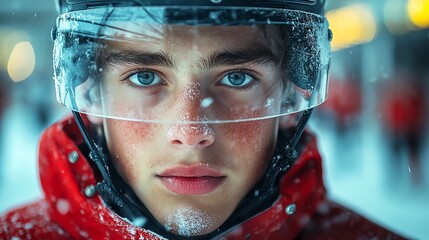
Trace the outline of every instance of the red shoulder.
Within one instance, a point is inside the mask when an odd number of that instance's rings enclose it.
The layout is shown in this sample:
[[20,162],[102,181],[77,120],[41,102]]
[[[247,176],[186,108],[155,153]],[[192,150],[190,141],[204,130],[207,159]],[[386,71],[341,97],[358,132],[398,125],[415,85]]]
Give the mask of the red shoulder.
[[5,215],[0,217],[0,239],[72,239],[70,235],[66,232],[58,225],[52,221],[49,215],[49,208],[47,202],[44,200],[40,200],[9,212]]
[[406,239],[393,232],[380,226],[373,222],[356,213],[351,210],[331,201],[326,201],[319,205],[316,213],[312,216],[309,224],[307,224],[297,239],[303,240],[312,239],[318,239],[322,240],[333,239],[380,239],[399,240]]

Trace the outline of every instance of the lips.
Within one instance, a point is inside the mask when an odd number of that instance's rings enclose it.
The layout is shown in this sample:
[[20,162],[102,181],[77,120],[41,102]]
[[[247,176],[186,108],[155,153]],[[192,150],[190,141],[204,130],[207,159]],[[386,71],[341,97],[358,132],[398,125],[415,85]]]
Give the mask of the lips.
[[157,176],[168,190],[177,194],[190,195],[195,195],[206,194],[212,192],[220,186],[226,177],[216,170],[212,168],[204,166],[179,166],[167,169]]

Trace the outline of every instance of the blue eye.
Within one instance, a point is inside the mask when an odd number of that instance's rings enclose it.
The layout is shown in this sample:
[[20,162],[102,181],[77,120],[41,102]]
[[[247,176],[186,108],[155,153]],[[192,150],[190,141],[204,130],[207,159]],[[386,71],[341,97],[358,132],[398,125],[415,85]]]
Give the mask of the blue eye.
[[162,81],[160,77],[158,75],[151,71],[140,71],[136,73],[135,73],[128,78],[130,81],[139,86],[149,86],[161,83]]
[[220,81],[220,83],[225,85],[238,88],[240,87],[244,87],[248,85],[254,81],[255,79],[254,77],[248,74],[241,72],[233,72],[226,74]]

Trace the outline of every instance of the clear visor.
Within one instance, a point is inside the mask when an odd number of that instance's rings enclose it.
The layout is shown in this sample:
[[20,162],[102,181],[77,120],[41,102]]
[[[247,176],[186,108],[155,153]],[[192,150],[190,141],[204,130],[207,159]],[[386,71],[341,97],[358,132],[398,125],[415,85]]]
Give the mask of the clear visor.
[[71,110],[102,117],[149,122],[231,122],[270,118],[289,114],[315,107],[325,101],[327,96],[327,83],[330,54],[328,23],[324,17],[294,10],[238,8],[131,7],[117,8],[100,8],[63,14],[57,20],[56,36],[54,48],[54,63],[57,100]]

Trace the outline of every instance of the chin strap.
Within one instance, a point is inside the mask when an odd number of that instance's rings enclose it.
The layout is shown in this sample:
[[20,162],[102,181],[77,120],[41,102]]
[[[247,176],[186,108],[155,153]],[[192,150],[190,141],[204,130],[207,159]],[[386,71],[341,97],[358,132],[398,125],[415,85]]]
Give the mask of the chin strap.
[[101,194],[107,205],[111,206],[118,205],[116,206],[130,205],[130,210],[128,215],[131,215],[131,219],[136,217],[142,214],[138,207],[133,204],[128,204],[130,203],[124,195],[122,190],[118,190],[113,183],[114,178],[112,177],[117,174],[113,165],[108,157],[102,151],[103,147],[95,143],[94,138],[91,137],[88,130],[85,125],[82,118],[78,112],[73,111],[73,114],[76,121],[78,127],[89,149],[89,157],[95,165],[98,171],[101,176],[102,180],[101,182],[97,183],[96,190]]
[[293,163],[299,155],[296,149],[298,143],[302,135],[306,125],[311,115],[313,108],[304,111],[294,131],[290,137],[288,142],[284,147],[280,146],[277,153],[273,157],[272,162],[269,168],[266,173],[267,179],[261,190],[264,191],[268,191],[273,188],[277,188],[278,186],[276,179],[278,179],[280,173],[285,172]]

